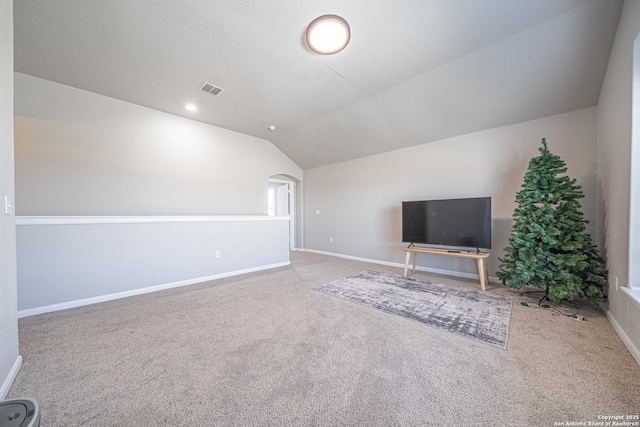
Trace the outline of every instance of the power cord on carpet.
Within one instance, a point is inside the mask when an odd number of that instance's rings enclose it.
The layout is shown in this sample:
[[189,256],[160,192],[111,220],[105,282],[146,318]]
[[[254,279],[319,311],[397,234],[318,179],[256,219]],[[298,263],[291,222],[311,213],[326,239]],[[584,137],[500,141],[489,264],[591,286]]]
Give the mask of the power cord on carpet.
[[[586,320],[584,316],[580,315],[580,307],[574,302],[566,300],[557,301],[551,304],[543,303],[543,301],[547,300],[546,295],[536,303],[537,302],[524,301],[526,294],[539,293],[546,292],[544,291],[526,291],[520,292],[520,296],[519,300],[520,304],[527,307],[545,309],[550,309],[553,316],[554,315],[562,315],[578,321],[582,321]],[[575,308],[575,312],[569,312],[559,306],[563,303],[572,304]]]

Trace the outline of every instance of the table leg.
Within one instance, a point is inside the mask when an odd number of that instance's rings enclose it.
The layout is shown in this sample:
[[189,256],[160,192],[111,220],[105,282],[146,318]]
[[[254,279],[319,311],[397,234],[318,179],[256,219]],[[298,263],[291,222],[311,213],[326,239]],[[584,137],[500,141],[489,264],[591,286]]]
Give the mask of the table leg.
[[413,255],[413,273],[415,273],[416,269],[417,253],[418,252],[414,252]]
[[407,251],[406,254],[405,259],[405,263],[403,277],[407,277],[407,272],[410,259],[411,253],[412,252]]
[[487,273],[486,268],[485,259],[479,259],[481,258],[477,259],[477,260],[481,290],[485,291],[486,287],[487,277]]
[[488,260],[484,259],[483,260],[485,275],[485,281],[486,285],[489,285],[489,279],[488,268],[487,261]]

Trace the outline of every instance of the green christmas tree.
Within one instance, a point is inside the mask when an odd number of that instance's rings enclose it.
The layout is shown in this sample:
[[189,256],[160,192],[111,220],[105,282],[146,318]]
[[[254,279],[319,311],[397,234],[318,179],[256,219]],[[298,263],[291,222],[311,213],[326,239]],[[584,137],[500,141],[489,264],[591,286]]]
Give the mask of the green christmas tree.
[[603,289],[607,279],[607,272],[602,266],[602,260],[596,247],[592,245],[591,238],[585,231],[587,221],[580,210],[579,199],[583,198],[584,194],[575,179],[571,179],[565,174],[567,170],[565,162],[548,150],[546,140],[542,138],[542,145],[539,149],[540,155],[531,159],[521,190],[516,195],[517,207],[514,211],[514,223],[505,256],[499,259],[501,263],[497,275],[504,284],[519,290],[526,286],[533,286],[546,290],[545,297],[550,301],[572,300],[576,294],[585,295],[592,303],[604,300]]

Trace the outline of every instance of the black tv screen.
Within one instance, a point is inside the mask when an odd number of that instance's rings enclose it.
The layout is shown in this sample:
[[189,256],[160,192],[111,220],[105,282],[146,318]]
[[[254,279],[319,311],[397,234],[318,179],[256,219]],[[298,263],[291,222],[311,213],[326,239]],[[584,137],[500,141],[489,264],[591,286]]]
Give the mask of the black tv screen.
[[402,202],[402,236],[403,242],[423,244],[475,248],[491,248],[491,198],[487,197],[475,198],[417,201],[408,201]]

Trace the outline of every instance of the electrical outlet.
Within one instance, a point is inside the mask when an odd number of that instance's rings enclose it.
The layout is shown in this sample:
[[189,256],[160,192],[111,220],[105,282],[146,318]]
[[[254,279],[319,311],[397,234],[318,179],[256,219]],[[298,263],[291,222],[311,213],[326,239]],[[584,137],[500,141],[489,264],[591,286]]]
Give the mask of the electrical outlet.
[[331,242],[329,243],[333,243],[333,237],[330,237],[329,241]]
[[320,210],[316,210],[315,213],[316,215],[320,215]]
[[216,258],[220,258],[221,257],[221,253],[220,250],[216,250],[215,252],[215,256]]

